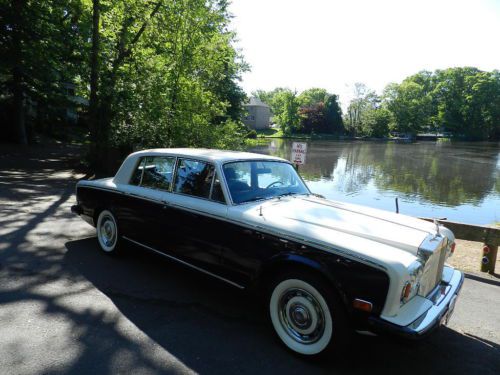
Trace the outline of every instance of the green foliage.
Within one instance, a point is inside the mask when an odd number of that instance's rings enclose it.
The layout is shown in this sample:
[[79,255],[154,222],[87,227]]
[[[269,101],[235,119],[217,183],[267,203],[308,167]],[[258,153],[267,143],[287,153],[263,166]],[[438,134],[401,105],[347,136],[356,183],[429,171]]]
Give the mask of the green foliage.
[[[16,96],[12,87],[19,87],[17,97],[20,104],[26,96],[36,104],[36,117],[41,118],[39,108],[45,108],[46,112],[67,108],[67,96],[63,89],[66,83],[76,84],[78,93],[83,97],[90,99],[90,129],[97,162],[110,146],[125,149],[135,147],[172,146],[236,147],[243,142],[245,132],[240,120],[245,94],[238,84],[241,72],[248,68],[233,45],[235,34],[229,30],[229,16],[226,0],[180,0],[176,1],[96,0],[46,1],[0,0],[0,101],[7,102]],[[1,103],[0,110],[13,111],[14,104],[8,105]],[[56,115],[47,113],[47,121],[53,123]],[[23,116],[27,111],[26,106],[18,111]]]
[[387,136],[389,132],[389,126],[392,121],[392,113],[385,108],[378,108],[367,111],[365,114],[362,125],[362,133],[367,136],[381,138]]
[[414,135],[423,132],[448,132],[456,136],[474,140],[494,140],[500,138],[500,75],[499,71],[487,72],[468,67],[464,68],[452,68],[433,72],[423,71],[407,78],[399,84],[393,83],[387,85],[381,98],[361,84],[355,84],[355,96],[349,105],[345,121],[348,132],[353,135],[362,135],[379,137],[386,136],[389,130]]
[[483,72],[475,68],[455,68],[442,71],[436,71],[435,76],[436,83],[433,94],[437,103],[437,118],[443,129],[470,139],[498,139],[500,126],[500,75],[498,71],[491,72]]
[[325,90],[325,95],[322,99],[326,102],[321,101],[315,104],[304,106],[299,109],[300,123],[299,132],[307,134],[318,133],[326,134],[339,133],[344,132],[340,105],[339,105],[336,95],[329,95]]
[[326,89],[318,88],[312,88],[302,92],[298,97],[299,102],[301,107],[309,107],[317,105],[321,103],[325,103],[329,95]]
[[[56,131],[55,126],[64,124],[67,108],[76,107],[76,103],[69,99],[67,94],[68,86],[81,78],[81,74],[86,72],[80,66],[84,59],[85,49],[80,47],[84,37],[82,29],[88,26],[83,4],[77,0],[68,1],[48,0],[44,1],[0,0],[0,101],[0,115],[5,121],[6,127],[4,135],[20,143],[27,143],[34,127],[47,132]],[[35,110],[39,116],[34,117]]]
[[257,97],[263,102],[269,105],[273,114],[273,120],[280,128],[284,135],[289,134],[297,130],[299,123],[299,114],[298,116],[299,102],[296,92],[286,88],[277,88],[268,92],[262,90],[258,90],[252,93],[252,95]]
[[376,109],[379,105],[380,99],[373,90],[368,89],[368,87],[361,83],[356,83],[354,86],[354,97],[351,101],[348,107],[346,117],[345,119],[346,129],[350,134],[355,136],[363,134],[363,120],[367,112]]
[[443,131],[450,132],[454,135],[471,139],[500,139],[500,75],[498,71],[484,72],[474,68],[453,68],[432,72],[421,72],[404,80],[401,84],[389,84],[384,91],[384,104],[393,115],[394,121],[391,125],[392,130],[416,134],[420,131]]
[[275,114],[274,118],[284,134],[288,134],[297,130],[300,121],[298,113],[299,105],[300,105],[295,92],[289,91],[283,91],[279,93],[274,97],[274,101],[275,105],[279,110]]
[[246,138],[251,139],[256,139],[257,137],[257,131],[254,129],[250,130],[246,135]]
[[[130,144],[142,147],[169,146],[214,147],[234,147],[233,137],[241,143],[242,128],[239,121],[244,93],[235,83],[245,65],[231,44],[235,35],[227,30],[229,18],[224,1],[183,0],[161,5],[155,14],[156,4],[131,1],[110,2],[105,9],[101,31],[101,48],[100,107],[109,107],[112,140],[115,145]],[[147,25],[140,37],[136,38],[143,25]],[[124,54],[121,64],[118,56]]]
[[328,93],[325,89],[317,88],[313,88],[303,91],[299,96],[297,93],[285,88],[277,88],[271,91],[257,90],[251,94],[269,105],[273,114],[273,120],[280,128],[283,135],[287,136],[293,133],[302,133],[306,134],[317,133],[344,133],[341,108],[338,100],[338,96]]
[[338,96],[334,94],[330,94],[326,97],[324,110],[325,112],[325,119],[328,130],[327,132],[332,133],[343,134],[345,131],[342,116],[342,109],[341,109]]
[[385,106],[393,114],[395,122],[392,125],[391,130],[415,135],[422,130],[427,129],[431,126],[429,117],[430,111],[430,97],[424,86],[408,78],[399,85],[389,85],[384,92]]

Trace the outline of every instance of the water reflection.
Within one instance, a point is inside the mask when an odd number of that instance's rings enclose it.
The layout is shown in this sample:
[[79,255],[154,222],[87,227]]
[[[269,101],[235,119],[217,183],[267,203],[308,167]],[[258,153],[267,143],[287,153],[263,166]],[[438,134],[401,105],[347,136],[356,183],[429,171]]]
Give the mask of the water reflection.
[[[410,144],[363,142],[309,141],[306,164],[300,168],[300,172],[313,191],[323,194],[329,198],[355,202],[392,210],[394,197],[399,196],[405,203],[407,213],[422,216],[446,216],[450,219],[482,224],[500,221],[497,208],[500,206],[499,155],[500,148],[498,143],[481,143],[421,142]],[[291,140],[276,139],[270,141],[268,145],[252,148],[256,152],[270,154],[289,159],[291,151]]]

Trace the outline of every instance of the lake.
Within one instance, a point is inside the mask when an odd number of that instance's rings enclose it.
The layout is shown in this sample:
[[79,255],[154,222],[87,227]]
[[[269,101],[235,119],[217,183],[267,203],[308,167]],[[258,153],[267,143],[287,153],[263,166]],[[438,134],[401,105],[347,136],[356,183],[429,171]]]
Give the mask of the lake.
[[[389,142],[351,141],[331,141],[313,140],[307,142],[306,164],[300,167],[299,172],[312,191],[322,195],[329,199],[359,204],[391,211],[395,211],[395,198],[398,197],[400,213],[414,216],[444,218],[449,220],[475,224],[489,224],[500,221],[500,143],[444,142],[434,142],[424,141],[408,144]],[[268,139],[265,145],[252,147],[250,151],[278,156],[290,160],[292,140],[284,139]]]

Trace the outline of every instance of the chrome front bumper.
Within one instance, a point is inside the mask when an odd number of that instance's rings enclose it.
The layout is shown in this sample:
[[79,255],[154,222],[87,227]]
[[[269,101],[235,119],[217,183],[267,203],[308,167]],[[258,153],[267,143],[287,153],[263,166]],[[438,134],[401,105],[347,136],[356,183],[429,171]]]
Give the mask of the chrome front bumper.
[[[464,276],[462,272],[445,266],[445,273],[448,271],[450,277],[446,281],[442,281],[438,286],[427,298],[419,297],[422,301],[415,300],[413,304],[419,304],[420,309],[424,303],[430,308],[425,308],[425,312],[415,317],[411,323],[404,325],[399,325],[397,320],[390,321],[381,317],[373,317],[369,318],[369,323],[373,331],[378,333],[387,332],[393,333],[411,338],[420,338],[425,336],[436,328],[443,324],[447,324],[453,312],[456,300],[463,284]],[[409,309],[408,314],[412,311]],[[419,311],[418,307],[415,311]]]

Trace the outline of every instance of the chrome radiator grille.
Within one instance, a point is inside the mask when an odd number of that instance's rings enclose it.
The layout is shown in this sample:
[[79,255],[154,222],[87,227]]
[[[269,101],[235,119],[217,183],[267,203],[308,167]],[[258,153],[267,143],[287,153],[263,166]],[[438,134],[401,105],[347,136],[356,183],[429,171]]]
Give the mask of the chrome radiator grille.
[[418,294],[425,297],[438,285],[441,280],[445,261],[446,259],[446,241],[442,241],[432,254],[427,260],[425,264],[423,273],[422,277],[420,281],[420,286]]

